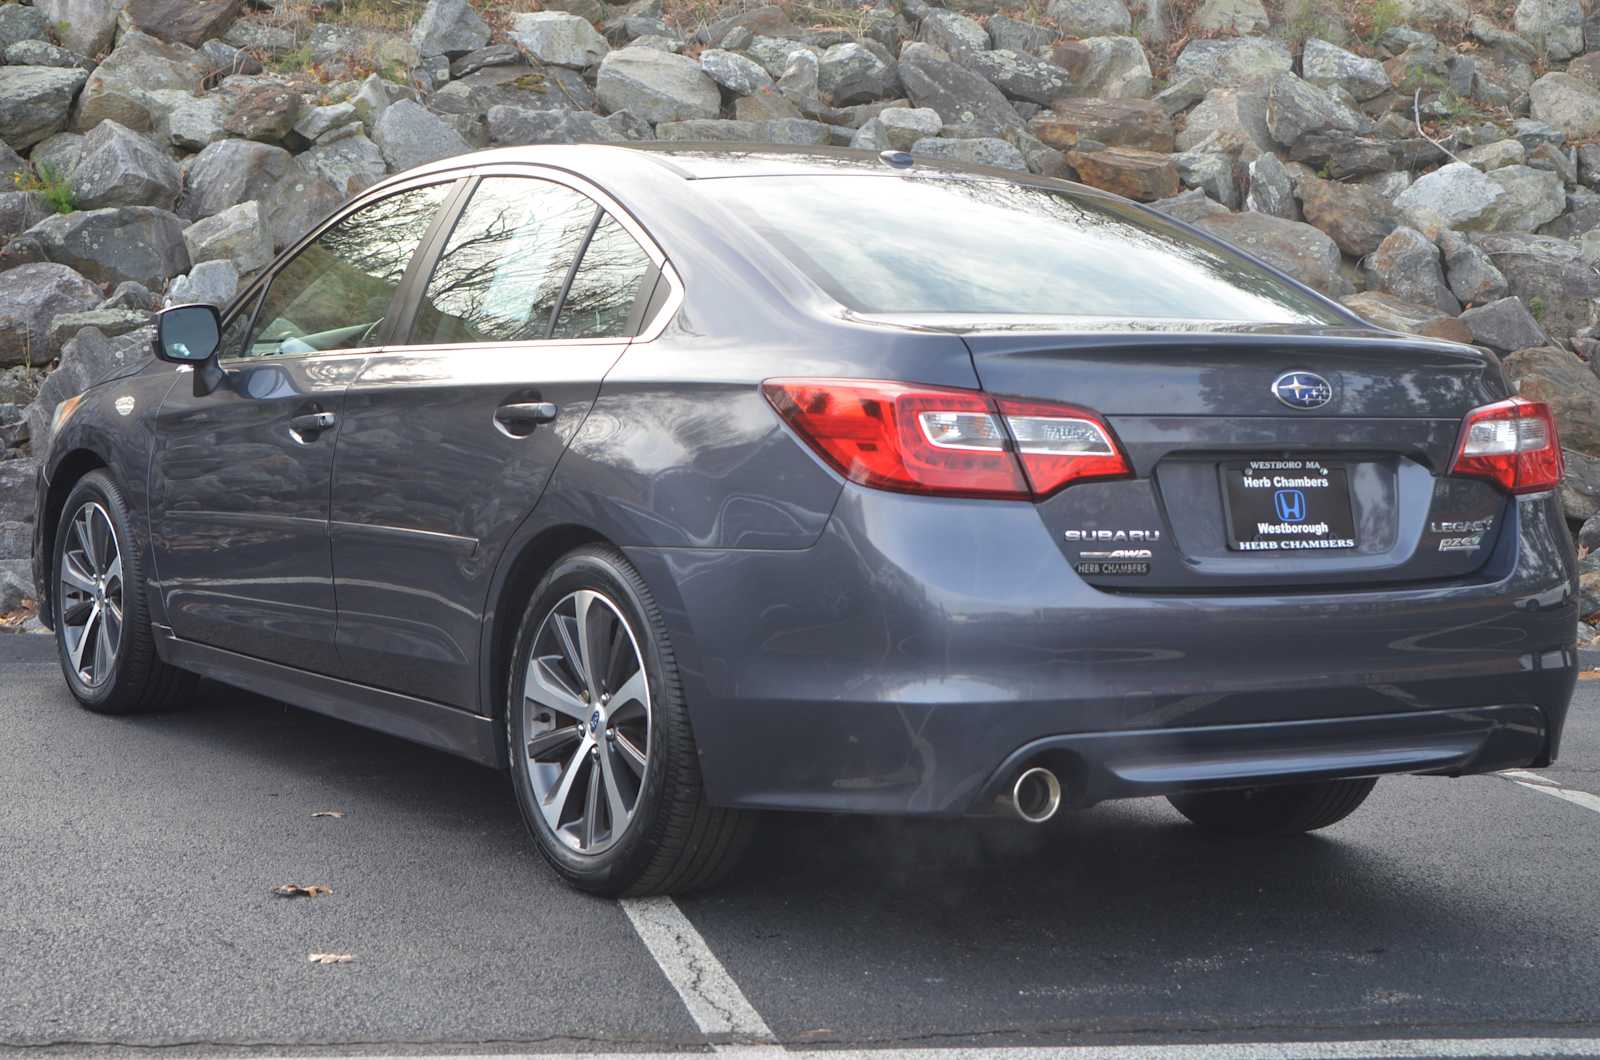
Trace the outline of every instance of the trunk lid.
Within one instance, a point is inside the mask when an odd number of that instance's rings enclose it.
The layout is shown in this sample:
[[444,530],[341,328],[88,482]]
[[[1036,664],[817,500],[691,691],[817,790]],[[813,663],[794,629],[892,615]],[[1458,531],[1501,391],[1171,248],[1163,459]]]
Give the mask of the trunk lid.
[[[1094,410],[1106,418],[1135,469],[1133,480],[1079,483],[1039,503],[1038,510],[1068,562],[1092,585],[1123,591],[1297,590],[1459,578],[1477,573],[1490,561],[1514,505],[1488,482],[1446,476],[1465,412],[1508,395],[1499,369],[1487,356],[1467,347],[1364,330],[1212,326],[1193,332],[974,330],[965,334],[981,384],[990,393],[1061,402]],[[1298,407],[1278,398],[1279,381],[1292,398],[1296,386],[1327,388]]]

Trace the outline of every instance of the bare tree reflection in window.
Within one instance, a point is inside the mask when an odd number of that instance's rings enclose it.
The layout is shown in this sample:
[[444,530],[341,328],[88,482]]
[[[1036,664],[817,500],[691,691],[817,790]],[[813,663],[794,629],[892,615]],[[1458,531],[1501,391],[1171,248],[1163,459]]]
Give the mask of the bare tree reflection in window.
[[413,341],[420,344],[519,341],[545,338],[565,280],[596,214],[596,206],[586,197],[560,185],[524,178],[489,178],[479,187],[448,240],[418,310]]
[[649,271],[650,261],[638,243],[608,214],[597,227],[581,261],[554,327],[553,337],[567,339],[624,336],[643,276]]
[[450,188],[446,183],[399,193],[364,207],[328,230],[280,269],[271,282],[255,323],[255,330],[244,352],[248,357],[354,348],[370,343],[384,319],[410,259]]

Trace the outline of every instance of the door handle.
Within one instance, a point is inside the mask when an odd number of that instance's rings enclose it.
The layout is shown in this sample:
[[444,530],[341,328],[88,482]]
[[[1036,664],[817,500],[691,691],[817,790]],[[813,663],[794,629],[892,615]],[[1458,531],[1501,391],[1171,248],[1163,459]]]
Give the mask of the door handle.
[[559,407],[553,402],[525,402],[506,404],[498,407],[494,414],[495,421],[509,431],[521,430],[524,434],[539,425],[553,422],[558,417]]
[[289,429],[296,433],[316,433],[328,430],[336,425],[336,415],[331,412],[315,412],[298,415],[289,419]]

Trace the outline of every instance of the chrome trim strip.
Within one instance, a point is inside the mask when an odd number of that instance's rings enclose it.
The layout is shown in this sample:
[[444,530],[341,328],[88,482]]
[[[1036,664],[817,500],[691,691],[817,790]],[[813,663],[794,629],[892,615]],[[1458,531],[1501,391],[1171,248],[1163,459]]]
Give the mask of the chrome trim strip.
[[379,524],[368,524],[334,520],[328,523],[330,535],[334,537],[366,538],[381,542],[412,544],[462,555],[469,558],[477,553],[479,541],[475,538],[441,532]]

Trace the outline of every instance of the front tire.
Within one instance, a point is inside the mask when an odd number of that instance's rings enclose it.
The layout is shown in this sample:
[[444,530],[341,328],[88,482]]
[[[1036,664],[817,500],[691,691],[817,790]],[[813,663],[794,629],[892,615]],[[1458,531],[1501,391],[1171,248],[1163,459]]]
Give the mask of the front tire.
[[1287,836],[1324,828],[1349,816],[1364,802],[1376,784],[1376,778],[1359,778],[1293,785],[1197,793],[1169,796],[1170,804],[1192,822],[1210,831],[1235,836]]
[[513,653],[506,713],[510,770],[520,812],[541,854],[573,887],[606,896],[678,893],[710,885],[727,872],[747,843],[753,822],[749,814],[708,806],[703,793],[698,755],[665,625],[647,586],[625,558],[611,548],[586,546],[556,562],[534,592],[522,618]]
[[116,715],[167,709],[192,697],[195,676],[164,663],[157,654],[146,602],[146,584],[127,503],[113,477],[99,469],[80,479],[69,494],[58,522],[52,562],[54,622],[60,663],[69,689],[81,705],[93,712]]

